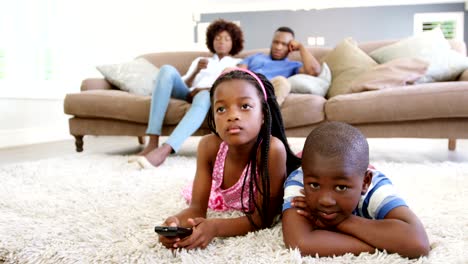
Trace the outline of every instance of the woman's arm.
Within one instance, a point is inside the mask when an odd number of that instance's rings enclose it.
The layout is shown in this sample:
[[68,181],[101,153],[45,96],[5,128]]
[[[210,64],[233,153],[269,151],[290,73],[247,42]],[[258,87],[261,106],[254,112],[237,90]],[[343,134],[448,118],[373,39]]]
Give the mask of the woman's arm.
[[193,82],[196,76],[202,69],[206,69],[209,61],[207,60],[209,59],[205,58],[199,57],[193,61],[188,71],[187,72],[182,78],[188,87],[192,87]]

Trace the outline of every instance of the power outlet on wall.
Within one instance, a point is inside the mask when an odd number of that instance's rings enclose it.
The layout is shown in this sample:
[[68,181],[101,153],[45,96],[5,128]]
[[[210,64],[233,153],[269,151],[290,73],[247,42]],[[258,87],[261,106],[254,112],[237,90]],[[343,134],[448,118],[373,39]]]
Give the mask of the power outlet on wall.
[[312,36],[307,38],[307,44],[310,46],[323,46],[325,43],[325,38],[322,36]]
[[316,38],[314,37],[308,37],[307,40],[308,45],[311,46],[315,46],[316,44]]
[[323,46],[325,43],[325,38],[323,36],[320,36],[316,37],[316,45],[319,46]]

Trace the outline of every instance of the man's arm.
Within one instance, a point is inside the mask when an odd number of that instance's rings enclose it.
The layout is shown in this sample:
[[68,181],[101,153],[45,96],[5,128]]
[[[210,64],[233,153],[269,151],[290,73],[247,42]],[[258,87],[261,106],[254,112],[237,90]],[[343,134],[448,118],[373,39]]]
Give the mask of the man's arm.
[[337,229],[342,232],[353,236],[377,248],[386,250],[391,253],[397,253],[405,257],[413,258],[428,255],[430,248],[426,233],[422,224],[416,215],[406,206],[400,206],[393,209],[381,220],[373,220],[353,215],[338,225]]
[[310,221],[305,217],[297,213],[295,208],[290,208],[283,212],[282,220],[283,236],[286,247],[294,248],[298,248],[302,255],[315,255],[324,256],[343,255],[347,253],[351,253],[358,255],[363,252],[374,252],[375,248],[356,238],[349,235],[331,231],[315,229]]
[[321,70],[321,65],[316,59],[307,49],[303,44],[295,40],[293,40],[289,43],[289,47],[290,51],[294,51],[298,50],[300,54],[303,64],[303,66],[299,69],[299,73],[305,73],[310,75],[317,76],[320,74]]

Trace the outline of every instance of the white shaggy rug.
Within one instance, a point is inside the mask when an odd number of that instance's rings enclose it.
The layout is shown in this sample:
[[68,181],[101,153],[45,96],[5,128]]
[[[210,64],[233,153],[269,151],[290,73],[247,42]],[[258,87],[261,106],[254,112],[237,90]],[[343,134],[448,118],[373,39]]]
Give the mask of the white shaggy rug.
[[[186,206],[179,191],[192,180],[195,169],[195,158],[171,157],[160,168],[152,170],[139,170],[132,164],[128,164],[125,156],[77,154],[71,156],[26,163],[14,164],[0,167],[0,263],[164,263],[368,263],[468,263],[468,163],[444,163],[412,164],[373,162],[376,166],[390,176],[411,207],[419,216],[427,229],[432,248],[429,257],[411,260],[383,252],[356,256],[348,255],[330,258],[301,257],[298,251],[286,249],[282,241],[281,225],[244,236],[214,240],[205,250],[181,251],[174,254],[160,245],[154,232],[154,226]],[[219,215],[210,212],[210,216]]]

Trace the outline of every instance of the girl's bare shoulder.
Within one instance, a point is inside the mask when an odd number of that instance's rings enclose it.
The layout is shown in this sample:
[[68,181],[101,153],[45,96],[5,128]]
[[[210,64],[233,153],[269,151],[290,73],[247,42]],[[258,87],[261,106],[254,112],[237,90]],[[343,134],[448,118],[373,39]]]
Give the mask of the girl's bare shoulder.
[[219,137],[214,134],[210,134],[202,137],[199,143],[198,147],[198,151],[197,151],[199,156],[202,154],[207,155],[207,157],[211,157],[216,156],[220,145],[222,141]]
[[286,149],[283,143],[279,138],[272,136],[270,138],[270,154],[272,154],[272,152],[276,152],[285,153],[286,151]]

